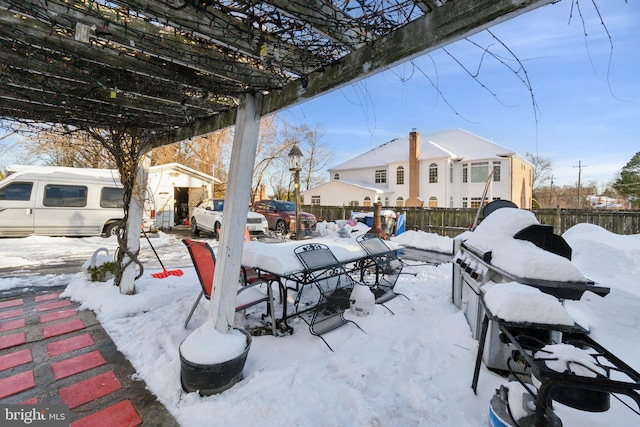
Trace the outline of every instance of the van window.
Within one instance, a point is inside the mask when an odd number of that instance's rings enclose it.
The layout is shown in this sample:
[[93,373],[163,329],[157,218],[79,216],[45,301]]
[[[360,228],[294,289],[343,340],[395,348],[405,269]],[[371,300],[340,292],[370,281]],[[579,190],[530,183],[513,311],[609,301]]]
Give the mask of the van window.
[[0,189],[0,200],[26,201],[30,200],[33,183],[31,182],[14,182]]
[[123,189],[114,187],[103,187],[101,191],[100,202],[100,206],[104,208],[124,208]]
[[87,187],[83,186],[65,185],[49,184],[45,186],[43,205],[49,207],[85,207],[87,204]]

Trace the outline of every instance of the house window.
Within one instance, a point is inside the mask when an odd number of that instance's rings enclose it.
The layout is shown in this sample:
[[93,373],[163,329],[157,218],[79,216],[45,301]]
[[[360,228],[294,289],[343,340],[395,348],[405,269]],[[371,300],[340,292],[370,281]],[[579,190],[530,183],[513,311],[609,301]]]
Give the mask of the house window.
[[493,164],[493,173],[494,171],[493,177],[493,181],[495,182],[499,182],[501,179],[501,162],[499,161],[494,161]]
[[385,197],[384,206],[389,206],[389,197]]
[[319,196],[311,196],[311,205],[318,206],[321,204],[321,197]]
[[399,166],[396,170],[396,184],[399,185],[403,185],[404,183],[404,168],[401,166]]
[[438,199],[435,197],[433,196],[429,198],[428,205],[431,208],[437,208],[438,206]]
[[463,197],[462,200],[462,208],[468,208],[468,199],[467,197]]
[[473,209],[477,208],[480,206],[482,199],[481,197],[472,197],[471,200],[471,206],[469,206]]
[[340,179],[340,175],[337,173],[335,174],[334,175],[334,180],[338,180]]
[[363,206],[368,207],[372,206],[371,205],[371,199],[369,197],[365,197],[364,200]]
[[487,180],[489,173],[489,162],[475,162],[471,163],[470,174],[471,182],[484,182]]
[[375,173],[375,183],[386,183],[387,181],[387,171],[385,170],[376,170]]
[[359,201],[350,201],[349,204],[349,206],[353,206],[354,207],[359,206]]
[[452,183],[454,182],[454,177],[453,179],[454,172],[454,168],[453,163],[452,161],[449,165],[449,182]]
[[468,166],[467,164],[463,164],[462,175],[462,181],[463,183],[467,183],[468,181]]
[[404,207],[404,201],[403,197],[398,197],[396,200],[396,206],[399,207]]
[[376,203],[381,203],[381,198],[380,196],[376,196]]
[[449,202],[449,207],[452,208],[454,207],[454,202],[453,197],[450,197]]
[[431,163],[429,166],[429,183],[437,183],[438,181],[438,167],[436,163]]

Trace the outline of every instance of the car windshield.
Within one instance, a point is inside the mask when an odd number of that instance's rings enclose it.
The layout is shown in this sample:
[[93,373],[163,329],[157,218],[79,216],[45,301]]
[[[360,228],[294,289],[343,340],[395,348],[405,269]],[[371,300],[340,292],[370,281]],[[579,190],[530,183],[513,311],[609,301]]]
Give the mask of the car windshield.
[[291,202],[283,201],[276,201],[276,206],[278,211],[295,211],[295,204]]

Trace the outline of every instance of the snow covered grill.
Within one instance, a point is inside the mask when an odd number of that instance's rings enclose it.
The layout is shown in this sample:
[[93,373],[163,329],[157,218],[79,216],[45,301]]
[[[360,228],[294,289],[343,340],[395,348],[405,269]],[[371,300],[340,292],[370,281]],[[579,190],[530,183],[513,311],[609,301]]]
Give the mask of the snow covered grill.
[[609,410],[611,396],[615,397],[640,415],[640,374],[588,337],[588,330],[577,324],[564,307],[564,299],[579,300],[586,290],[603,297],[609,293],[609,288],[598,285],[583,275],[571,261],[571,249],[561,236],[554,235],[551,227],[539,224],[533,213],[515,208],[501,208],[488,215],[475,230],[464,233],[455,240],[452,286],[452,300],[464,313],[479,344],[472,384],[476,391],[481,364],[508,376],[508,382],[499,388],[490,403],[490,425],[495,426],[557,427],[563,424],[552,409],[551,402],[555,401],[579,411],[602,412]]
[[[455,241],[452,289],[452,300],[465,314],[475,339],[480,339],[482,321],[486,314],[482,299],[487,291],[497,284],[527,285],[557,300],[579,300],[587,290],[603,297],[609,293],[609,288],[600,286],[583,276],[570,262],[571,248],[562,237],[553,234],[552,227],[539,224],[531,212],[513,208],[504,208],[495,211],[482,222],[474,232],[468,232]],[[486,367],[504,371],[511,369],[522,370],[521,366],[508,366],[509,357],[514,348],[503,340],[494,321],[489,321],[487,343],[483,357]],[[555,327],[529,329],[528,333],[547,343],[558,342],[562,339]],[[539,310],[526,323],[533,323],[554,325],[554,319],[545,319]],[[531,305],[530,297],[513,303],[513,308],[519,310]]]
[[[563,344],[541,346],[531,337],[519,335],[509,326],[500,323],[500,331],[508,342],[516,348],[514,356],[530,369],[529,379],[518,376],[512,376],[510,381],[499,388],[490,403],[490,418],[492,426],[549,427],[562,426],[562,422],[552,409],[551,401],[555,401],[574,409],[590,412],[604,412],[609,410],[611,397],[616,398],[636,414],[640,414],[640,374],[606,349],[583,333],[568,334],[565,338]],[[473,387],[477,386],[477,376],[474,375]]]

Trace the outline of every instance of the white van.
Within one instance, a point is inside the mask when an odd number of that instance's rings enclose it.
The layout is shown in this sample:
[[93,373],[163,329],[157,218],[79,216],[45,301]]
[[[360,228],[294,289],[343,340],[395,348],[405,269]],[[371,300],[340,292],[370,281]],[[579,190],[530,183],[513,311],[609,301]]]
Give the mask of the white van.
[[[9,175],[0,182],[0,237],[16,237],[32,235],[57,236],[112,236],[117,224],[123,217],[123,189],[117,170],[35,166],[15,166],[9,168]],[[146,212],[143,219],[143,228],[147,231],[155,231],[154,212]]]

